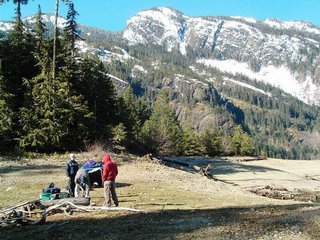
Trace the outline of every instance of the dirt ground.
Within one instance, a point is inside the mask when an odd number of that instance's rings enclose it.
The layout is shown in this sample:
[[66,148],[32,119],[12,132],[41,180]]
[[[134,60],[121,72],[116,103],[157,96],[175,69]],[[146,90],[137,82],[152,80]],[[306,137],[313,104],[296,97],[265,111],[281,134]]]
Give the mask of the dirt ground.
[[[198,173],[193,173],[147,161],[143,158],[135,158],[114,156],[119,166],[119,175],[117,179],[117,191],[121,207],[143,210],[143,214],[124,211],[100,211],[88,213],[75,213],[69,217],[63,213],[48,216],[46,224],[36,226],[0,227],[0,239],[77,239],[81,238],[92,239],[275,239],[320,239],[320,207],[318,201],[320,186],[319,177],[320,161],[295,161],[271,159],[256,161],[239,161],[239,159],[223,160],[219,159],[211,160],[213,168],[211,172],[217,180],[209,179]],[[8,160],[3,158],[0,162],[0,209],[29,200],[37,199],[42,188],[46,188],[50,182],[63,189],[66,184],[66,177],[64,176],[65,156],[52,157],[30,160],[26,159]],[[104,201],[102,188],[94,188],[91,192],[91,201],[98,206],[102,205]],[[83,163],[90,158],[90,154],[78,154],[78,162]]]

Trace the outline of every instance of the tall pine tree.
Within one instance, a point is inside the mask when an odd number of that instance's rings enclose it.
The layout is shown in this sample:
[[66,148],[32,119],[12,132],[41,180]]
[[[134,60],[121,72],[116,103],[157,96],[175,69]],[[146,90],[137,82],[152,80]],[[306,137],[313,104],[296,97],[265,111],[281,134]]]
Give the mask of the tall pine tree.
[[31,34],[26,30],[21,18],[21,3],[25,4],[29,1],[13,1],[17,3],[16,14],[13,29],[9,34],[7,40],[1,41],[0,51],[2,84],[3,98],[0,99],[2,102],[2,107],[8,117],[4,118],[6,122],[5,126],[8,126],[8,122],[10,122],[10,128],[6,127],[8,133],[9,128],[11,133],[6,135],[6,141],[10,142],[11,146],[15,146],[17,137],[18,137],[22,127],[20,120],[21,113],[20,112],[21,108],[28,104],[26,100],[26,89],[23,83],[24,79],[29,79],[34,76],[35,64],[35,60],[32,54],[33,48],[33,43]]
[[113,83],[108,75],[104,65],[97,57],[92,59],[85,57],[81,63],[80,70],[81,68],[81,76],[80,80],[81,84],[81,90],[89,107],[90,112],[94,115],[91,121],[90,130],[91,140],[99,140],[111,138],[112,136],[111,132],[112,126],[114,126],[118,123],[117,118],[117,110],[118,108],[116,94]]
[[153,153],[163,156],[177,155],[181,153],[182,139],[182,130],[179,124],[179,122],[172,107],[171,108],[168,92],[166,89],[162,89],[158,95],[150,119],[146,121],[142,129],[142,137],[144,141],[146,148]]
[[[53,40],[53,46],[52,63],[52,78],[55,79],[56,75],[56,68],[57,56],[57,52],[59,45],[58,41],[59,41],[58,37],[59,35],[58,22],[59,8],[59,4],[60,0],[56,0],[55,9],[54,27]],[[69,0],[61,0],[64,2],[69,2]]]
[[66,106],[64,112],[67,118],[66,138],[64,139],[65,147],[68,148],[72,148],[76,145],[80,146],[85,141],[89,140],[89,124],[93,114],[89,110],[88,104],[85,100],[85,97],[82,88],[83,83],[80,72],[80,59],[76,45],[76,41],[81,40],[77,26],[76,17],[78,14],[75,9],[73,2],[68,5],[69,8],[67,16],[67,21],[63,33],[62,45],[63,47],[62,68],[57,71],[55,82],[60,82],[64,88],[58,91],[64,91],[66,96],[65,101]]
[[211,128],[207,128],[204,132],[201,137],[202,142],[205,147],[206,152],[210,157],[219,156],[223,151],[222,146],[221,135],[217,129]]
[[121,118],[126,128],[127,132],[127,140],[126,145],[130,148],[131,146],[134,150],[139,143],[138,142],[138,136],[142,125],[138,115],[138,101],[137,97],[133,95],[133,89],[129,86],[124,92],[122,98],[123,96],[123,101],[122,114]]
[[183,144],[183,154],[186,156],[200,156],[205,154],[205,148],[203,144],[199,135],[197,135],[195,130],[190,122],[187,122],[184,126],[183,133],[182,137],[183,136],[182,140]]
[[65,133],[65,126],[61,118],[58,113],[61,108],[59,103],[63,102],[63,97],[59,100],[61,92],[56,91],[56,85],[51,76],[51,69],[50,42],[44,38],[45,29],[42,20],[42,15],[40,7],[39,9],[35,26],[35,48],[34,55],[38,63],[36,65],[39,73],[29,81],[25,81],[24,83],[30,93],[29,100],[29,106],[22,108],[21,115],[21,124],[23,128],[20,135],[20,146],[28,150],[45,151],[61,150],[61,140]]

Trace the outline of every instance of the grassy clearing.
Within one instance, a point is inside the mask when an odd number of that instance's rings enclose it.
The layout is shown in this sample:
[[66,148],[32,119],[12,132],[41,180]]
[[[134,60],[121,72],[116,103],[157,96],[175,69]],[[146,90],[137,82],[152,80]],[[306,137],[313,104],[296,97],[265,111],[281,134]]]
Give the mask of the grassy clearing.
[[[207,179],[199,174],[193,174],[151,163],[137,160],[116,158],[119,165],[119,175],[117,179],[117,191],[121,207],[127,207],[145,210],[145,213],[99,211],[90,213],[78,213],[68,216],[61,213],[49,216],[45,225],[16,227],[0,229],[0,239],[99,239],[251,239],[276,239],[273,234],[276,234],[284,239],[293,239],[298,234],[290,230],[299,227],[299,231],[303,233],[305,225],[300,218],[294,217],[286,224],[287,214],[301,215],[299,209],[313,207],[309,204],[301,205],[288,201],[280,201],[256,196],[250,193],[244,192],[235,186]],[[0,162],[0,197],[0,208],[11,206],[29,200],[38,198],[40,191],[52,182],[63,190],[67,180],[64,170],[65,164],[64,157],[52,159],[42,159],[5,162]],[[99,206],[104,203],[103,188],[94,188],[91,192],[91,200]],[[308,231],[319,228],[320,217],[315,217],[308,226]],[[296,239],[315,239],[317,231],[311,233],[311,238],[301,237]],[[91,157],[86,156],[78,161],[83,163]],[[262,229],[269,229],[267,233],[262,233]]]

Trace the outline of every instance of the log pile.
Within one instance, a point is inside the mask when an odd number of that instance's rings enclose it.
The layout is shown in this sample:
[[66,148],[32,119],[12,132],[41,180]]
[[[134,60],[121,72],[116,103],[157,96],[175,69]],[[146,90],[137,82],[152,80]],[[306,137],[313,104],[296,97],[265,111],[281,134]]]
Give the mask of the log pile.
[[289,191],[288,189],[284,188],[277,188],[269,186],[264,186],[266,187],[259,187],[254,189],[248,190],[251,192],[257,194],[257,195],[275,199],[288,200],[293,200],[307,202],[320,202],[320,196],[319,192],[312,191],[299,189]]
[[46,201],[36,200],[27,202],[8,208],[0,210],[0,228],[5,227],[27,225],[32,225],[45,224],[47,216],[59,213],[63,213],[69,216],[75,212],[83,212],[106,211],[124,211],[143,212],[145,211],[134,209],[129,208],[113,207],[102,207],[94,206],[90,203],[90,199],[84,198],[65,198],[67,199],[54,200],[50,200]]
[[20,204],[17,205],[6,209],[1,209],[0,212],[0,227],[14,226],[29,225],[35,225],[44,223],[46,219],[46,210],[41,207],[40,200],[33,200],[35,201],[31,201]]

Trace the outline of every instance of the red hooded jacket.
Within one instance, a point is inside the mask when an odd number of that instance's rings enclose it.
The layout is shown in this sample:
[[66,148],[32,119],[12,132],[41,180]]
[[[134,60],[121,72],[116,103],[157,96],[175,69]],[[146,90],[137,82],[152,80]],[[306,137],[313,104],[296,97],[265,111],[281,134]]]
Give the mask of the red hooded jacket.
[[117,164],[111,161],[110,155],[106,154],[103,158],[103,164],[104,162],[103,171],[103,177],[102,175],[103,181],[110,180],[115,180],[116,177],[118,173]]

